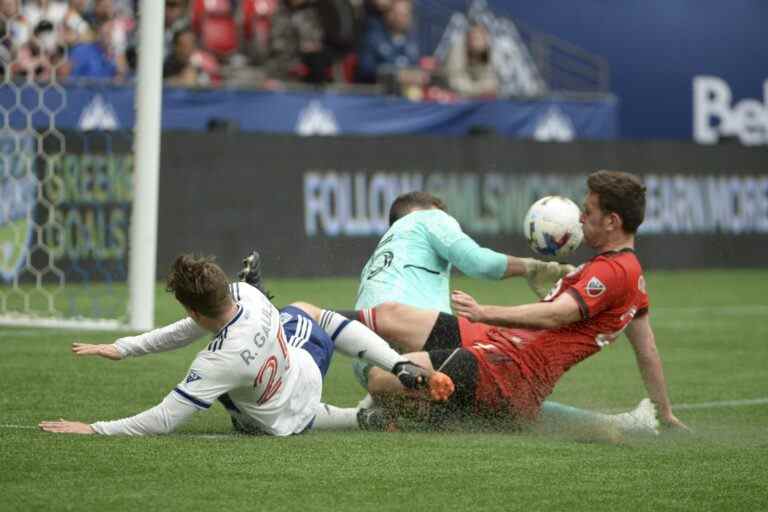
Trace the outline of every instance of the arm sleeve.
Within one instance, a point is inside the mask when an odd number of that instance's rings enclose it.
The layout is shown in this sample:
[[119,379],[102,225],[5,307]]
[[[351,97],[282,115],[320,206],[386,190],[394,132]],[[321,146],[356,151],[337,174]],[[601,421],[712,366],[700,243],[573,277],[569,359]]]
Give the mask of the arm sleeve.
[[480,246],[461,230],[459,223],[453,217],[441,211],[429,226],[428,233],[430,244],[440,256],[451,263],[468,276],[479,278],[494,279],[502,279],[506,271],[509,258],[504,254]]
[[170,433],[189,420],[196,411],[204,407],[194,404],[181,396],[174,390],[158,405],[134,416],[118,420],[92,423],[91,427],[98,433],[104,435],[128,435],[135,436],[142,435],[165,434]]
[[167,351],[183,347],[204,335],[206,331],[201,328],[190,318],[185,318],[167,326],[136,336],[120,338],[114,344],[123,357],[140,356],[151,353]]
[[207,410],[218,397],[242,383],[241,375],[232,364],[232,360],[226,355],[206,351],[198,354],[187,375],[160,404],[148,410],[131,417],[114,421],[98,422],[91,425],[97,433],[108,435],[146,435],[170,433],[189,420],[197,410]]

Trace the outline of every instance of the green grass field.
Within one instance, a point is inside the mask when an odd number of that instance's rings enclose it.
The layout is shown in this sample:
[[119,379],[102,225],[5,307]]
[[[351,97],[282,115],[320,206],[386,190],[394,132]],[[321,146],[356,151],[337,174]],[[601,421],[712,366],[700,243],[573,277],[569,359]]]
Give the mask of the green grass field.
[[[649,275],[653,322],[678,416],[696,430],[693,435],[666,434],[651,440],[633,440],[620,445],[580,443],[567,438],[503,433],[315,433],[289,438],[249,438],[230,435],[228,416],[218,405],[198,416],[178,434],[153,438],[117,438],[53,435],[35,430],[39,420],[64,418],[91,421],[128,416],[156,404],[183,377],[202,341],[181,351],[118,362],[95,359],[76,359],[68,353],[71,341],[111,342],[116,334],[0,328],[0,511],[71,510],[482,510],[768,510],[768,298],[765,294],[768,270],[655,273]],[[565,403],[600,410],[628,409],[645,395],[628,343],[623,339],[567,373],[552,398]],[[284,280],[269,282],[280,304],[299,299],[338,308],[349,308],[357,286],[351,278],[326,280]],[[453,285],[475,294],[481,301],[503,303],[530,301],[533,297],[522,282],[488,283],[458,279]],[[352,378],[348,360],[337,355],[326,383],[325,399],[341,405],[353,405],[364,394]],[[158,289],[157,323],[177,320],[182,309]]]

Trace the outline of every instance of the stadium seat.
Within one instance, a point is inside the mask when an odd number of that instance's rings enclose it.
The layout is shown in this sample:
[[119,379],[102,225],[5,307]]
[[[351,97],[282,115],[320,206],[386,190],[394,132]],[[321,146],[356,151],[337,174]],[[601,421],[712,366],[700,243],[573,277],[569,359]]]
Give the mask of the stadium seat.
[[358,63],[358,57],[356,53],[352,52],[346,55],[342,58],[340,63],[341,71],[341,77],[345,83],[354,83],[357,71]]
[[268,44],[271,27],[272,18],[278,7],[278,0],[245,0],[242,5],[242,30],[243,38],[247,41],[252,41],[255,37],[260,47],[266,48]]
[[192,24],[193,28],[200,38],[201,46],[221,59],[225,59],[238,50],[238,38],[237,27],[232,7],[230,0],[195,0],[192,11]]

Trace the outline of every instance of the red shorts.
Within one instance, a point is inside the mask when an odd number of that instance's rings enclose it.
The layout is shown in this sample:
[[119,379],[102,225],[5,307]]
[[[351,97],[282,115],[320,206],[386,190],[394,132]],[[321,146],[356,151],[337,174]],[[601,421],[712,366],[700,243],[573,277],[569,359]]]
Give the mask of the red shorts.
[[478,369],[476,399],[479,404],[492,410],[501,411],[508,408],[511,414],[523,421],[531,421],[536,418],[542,402],[547,395],[551,393],[553,386],[547,383],[547,379],[543,379],[522,348],[541,335],[541,331],[518,329],[500,329],[494,326],[480,323],[473,323],[463,318],[459,318],[459,329],[462,348],[473,354],[478,362]]

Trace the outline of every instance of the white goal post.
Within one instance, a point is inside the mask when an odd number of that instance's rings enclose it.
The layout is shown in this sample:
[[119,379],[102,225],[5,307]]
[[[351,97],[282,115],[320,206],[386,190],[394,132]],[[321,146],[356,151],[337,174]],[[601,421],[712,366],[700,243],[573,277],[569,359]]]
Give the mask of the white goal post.
[[136,100],[137,117],[135,125],[135,163],[134,205],[131,226],[131,249],[129,271],[130,311],[130,326],[137,330],[147,330],[153,328],[154,316],[154,298],[157,244],[159,170],[164,30],[164,2],[156,0],[141,0],[139,47],[142,51],[139,60]]

